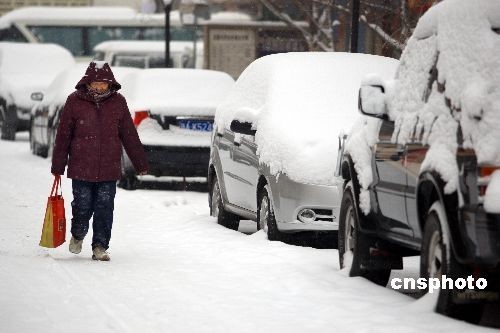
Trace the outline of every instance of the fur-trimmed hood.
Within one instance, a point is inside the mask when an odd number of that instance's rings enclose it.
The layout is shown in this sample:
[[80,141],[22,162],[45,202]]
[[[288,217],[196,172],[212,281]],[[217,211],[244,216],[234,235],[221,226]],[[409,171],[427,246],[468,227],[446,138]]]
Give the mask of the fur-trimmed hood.
[[83,88],[92,82],[107,82],[110,86],[110,90],[115,91],[120,90],[121,86],[116,80],[110,67],[107,62],[101,61],[92,61],[89,65],[84,76],[82,78],[77,84],[75,88],[78,90]]

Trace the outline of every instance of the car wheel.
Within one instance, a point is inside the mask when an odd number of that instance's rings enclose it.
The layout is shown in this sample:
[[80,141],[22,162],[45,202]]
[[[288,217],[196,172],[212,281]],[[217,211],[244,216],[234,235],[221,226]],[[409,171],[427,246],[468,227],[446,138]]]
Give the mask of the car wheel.
[[0,104],[1,124],[1,140],[8,140],[12,141],[15,140],[16,131],[17,127],[17,115],[15,106],[11,106],[7,107],[6,104]]
[[[449,240],[444,239],[445,235],[442,230],[444,225],[446,216],[445,210],[440,202],[436,201],[431,207],[427,215],[425,224],[420,265],[420,273],[421,277],[426,279],[433,278],[440,278],[444,275],[454,280],[458,278],[466,278],[473,273],[468,271],[458,263],[453,252],[446,244],[450,244]],[[454,300],[454,295],[458,295],[459,291],[451,289],[440,289],[436,307],[436,312],[455,318],[467,321],[473,323],[478,323],[481,318],[483,310],[483,306],[479,304],[457,304]]]
[[31,119],[30,124],[29,140],[30,144],[30,149],[32,153],[32,154],[37,155],[36,144],[34,136],[34,130],[33,119]]
[[276,221],[269,194],[269,188],[267,185],[260,191],[259,196],[258,214],[257,223],[257,230],[263,230],[266,234],[268,239],[272,241],[278,241],[282,239],[282,233],[278,230]]
[[391,269],[367,269],[363,262],[368,262],[370,255],[370,247],[375,244],[372,238],[362,233],[359,229],[359,211],[356,204],[352,190],[352,186],[348,185],[345,189],[341,205],[341,209],[338,236],[338,248],[340,268],[349,270],[349,276],[361,276],[381,286],[386,286],[390,277]]
[[234,230],[238,230],[239,226],[239,217],[225,210],[223,204],[220,188],[217,177],[215,176],[212,183],[212,188],[210,198],[210,207],[211,215],[217,219],[217,223],[227,228]]
[[29,142],[30,140],[30,149],[33,155],[40,156],[40,149],[38,144],[36,141],[34,133],[34,123],[33,118],[30,123]]

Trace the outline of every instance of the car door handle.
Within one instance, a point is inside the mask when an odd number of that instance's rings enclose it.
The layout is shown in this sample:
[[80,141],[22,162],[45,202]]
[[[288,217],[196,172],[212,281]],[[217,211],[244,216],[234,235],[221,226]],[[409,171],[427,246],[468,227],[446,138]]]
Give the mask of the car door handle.
[[242,145],[241,144],[240,142],[234,141],[234,143],[233,141],[234,145],[238,147]]
[[217,132],[216,135],[221,138],[224,136],[222,133]]

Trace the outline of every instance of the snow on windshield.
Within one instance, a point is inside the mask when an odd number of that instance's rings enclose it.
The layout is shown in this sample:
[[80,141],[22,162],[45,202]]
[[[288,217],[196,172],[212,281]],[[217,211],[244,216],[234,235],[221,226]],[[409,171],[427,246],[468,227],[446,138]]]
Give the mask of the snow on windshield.
[[230,96],[218,107],[216,115],[217,130],[222,131],[230,126],[231,120],[252,121],[257,129],[256,139],[260,162],[269,166],[273,174],[284,173],[297,182],[320,184],[333,184],[335,180],[334,174],[338,147],[338,136],[342,130],[348,130],[357,118],[358,91],[363,76],[376,71],[386,73],[388,78],[393,75],[397,66],[397,60],[376,56],[335,52],[337,53],[294,53],[273,55],[256,60],[242,74]]
[[[72,67],[62,72],[54,79],[50,85],[44,92],[44,97],[39,106],[48,106],[49,115],[51,115],[55,112],[57,108],[65,103],[68,96],[75,91],[75,87],[79,80],[83,77],[88,66],[86,63],[77,63]],[[139,69],[124,67],[111,67],[113,73],[117,82],[121,82],[126,75],[138,71]]]
[[205,70],[177,69],[146,69],[127,76],[122,85],[122,94],[126,97],[131,112],[148,110],[155,114],[172,115],[177,116],[181,115],[194,116],[200,115],[213,116],[217,106],[228,93],[234,84],[234,80],[228,75],[221,72]]

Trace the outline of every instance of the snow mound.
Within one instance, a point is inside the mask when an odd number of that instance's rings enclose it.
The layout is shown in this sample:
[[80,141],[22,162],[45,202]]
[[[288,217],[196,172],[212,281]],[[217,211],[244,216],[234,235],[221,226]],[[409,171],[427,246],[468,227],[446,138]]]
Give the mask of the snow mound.
[[484,200],[484,207],[487,212],[495,214],[500,214],[500,171],[497,170],[492,174],[490,182],[487,188]]
[[368,188],[373,180],[373,175],[371,166],[372,160],[372,152],[371,147],[378,141],[378,135],[381,123],[380,119],[362,116],[360,116],[351,129],[345,145],[345,152],[348,152],[353,161],[358,180],[361,187],[360,196],[360,208],[364,214],[368,214],[370,210],[370,200]]
[[[402,56],[402,61],[394,84],[395,88],[388,100],[390,117],[396,121],[396,128],[393,140],[404,144],[416,136],[420,136],[424,144],[430,144],[430,149],[422,166],[422,171],[432,169],[438,171],[446,182],[445,192],[450,193],[458,189],[458,168],[456,162],[456,151],[460,143],[456,136],[462,131],[464,148],[473,148],[480,164],[500,165],[500,83],[500,36],[497,31],[500,26],[500,2],[493,0],[468,1],[464,0],[448,0],[437,5],[422,17]],[[430,70],[435,62],[437,70],[437,80],[428,88],[427,83],[431,77]]]
[[[137,54],[158,53],[164,55],[165,51],[165,41],[149,41],[141,40],[137,41],[127,40],[114,40],[110,41],[105,41],[98,44],[93,48],[94,52],[111,52],[118,53]],[[170,41],[170,52],[183,52],[187,50],[191,50],[193,47],[193,41]],[[198,50],[203,50],[203,42],[199,41],[196,44]]]
[[[26,7],[13,10],[0,17],[0,29],[4,29],[10,27],[13,23],[18,22],[31,23],[29,22],[38,23],[42,22],[49,24],[55,21],[69,21],[73,22],[77,21],[86,23],[90,20],[109,22],[122,22],[128,20],[146,21],[150,20],[162,22],[161,17],[164,21],[164,15],[150,15],[140,14],[132,8],[115,6],[109,7],[104,6],[94,7],[69,7],[47,6],[40,6],[36,7]],[[171,11],[171,22],[178,24],[180,21],[178,11]]]
[[251,121],[257,130],[256,141],[258,148],[259,161],[269,166],[273,174],[284,173],[297,182],[316,184],[332,184],[335,178],[334,173],[338,149],[338,135],[345,129],[349,129],[357,118],[358,91],[362,78],[371,72],[378,71],[390,77],[394,74],[398,62],[393,59],[377,56],[336,52],[334,53],[293,53],[272,55],[256,60],[242,73],[230,95],[217,109],[216,117],[217,129],[220,133],[230,126],[231,120]]
[[53,44],[42,44],[20,43],[0,42],[0,95],[7,99],[7,103],[14,103],[21,108],[30,108],[33,104],[31,97],[32,92],[39,92],[45,90],[55,77],[63,70],[74,65],[75,61],[70,52],[61,46]]
[[[75,89],[76,84],[83,76],[88,66],[87,64],[78,63],[73,66],[59,73],[49,86],[44,92],[44,99],[37,105],[37,109],[43,107],[48,107],[48,112],[51,117],[57,108],[65,104],[67,98]],[[119,83],[127,74],[140,70],[135,68],[121,67],[113,67],[111,68],[116,79]]]

